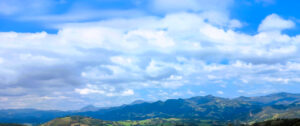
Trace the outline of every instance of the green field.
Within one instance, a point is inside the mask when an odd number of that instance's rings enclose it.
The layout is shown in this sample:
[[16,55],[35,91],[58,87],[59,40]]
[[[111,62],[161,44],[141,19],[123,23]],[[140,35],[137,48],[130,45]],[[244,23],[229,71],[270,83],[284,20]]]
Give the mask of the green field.
[[169,118],[166,119],[162,118],[158,118],[142,120],[138,120],[132,121],[133,120],[115,121],[104,121],[102,120],[85,117],[79,116],[72,116],[70,117],[58,118],[41,125],[42,126],[219,126],[226,125],[226,124],[221,122],[208,120],[192,119],[187,119]]

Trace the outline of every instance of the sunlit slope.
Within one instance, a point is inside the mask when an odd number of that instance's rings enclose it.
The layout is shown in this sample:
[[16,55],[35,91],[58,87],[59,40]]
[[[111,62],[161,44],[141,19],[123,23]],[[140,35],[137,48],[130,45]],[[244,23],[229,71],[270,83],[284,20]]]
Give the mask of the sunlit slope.
[[121,121],[104,121],[102,120],[85,117],[79,116],[70,116],[72,117],[57,118],[53,120],[41,125],[42,126],[223,126],[226,124],[218,121],[205,120],[195,119],[180,119],[174,118],[164,119],[158,118],[142,120],[134,121],[129,120]]
[[110,121],[105,121],[97,119],[88,118],[88,117],[75,116],[71,116],[69,117],[57,118],[46,123],[41,125],[42,126],[117,126],[116,124],[112,124],[114,123]]
[[252,125],[253,126],[300,126],[300,119],[273,119],[275,120],[270,120],[262,122],[259,122]]

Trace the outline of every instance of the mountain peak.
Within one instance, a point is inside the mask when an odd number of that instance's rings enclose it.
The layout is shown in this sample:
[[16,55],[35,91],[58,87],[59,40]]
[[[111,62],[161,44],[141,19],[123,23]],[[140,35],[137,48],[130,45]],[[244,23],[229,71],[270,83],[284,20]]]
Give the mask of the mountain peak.
[[275,93],[267,95],[268,96],[281,96],[294,95],[292,93],[282,92],[279,92]]
[[147,102],[143,100],[136,100],[134,101],[129,105],[141,104]]
[[205,95],[207,96],[203,96],[206,97],[211,98],[215,98],[215,96],[211,95]]
[[96,111],[100,109],[101,108],[99,108],[95,106],[90,104],[91,105],[88,105],[80,109],[81,112],[94,111]]

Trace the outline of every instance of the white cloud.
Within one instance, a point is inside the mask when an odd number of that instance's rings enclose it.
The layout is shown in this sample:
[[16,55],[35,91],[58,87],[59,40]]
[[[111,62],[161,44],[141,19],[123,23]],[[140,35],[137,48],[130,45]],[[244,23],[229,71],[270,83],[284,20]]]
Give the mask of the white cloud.
[[195,95],[195,93],[193,91],[189,90],[188,89],[186,93],[189,95]]
[[230,19],[227,13],[223,11],[204,11],[204,12],[200,14],[203,19],[204,19],[211,24],[221,27],[227,27],[231,29],[240,28],[243,26],[241,22],[239,20],[235,19]]
[[199,91],[200,94],[205,94],[207,92],[203,91]]
[[112,57],[110,58],[112,62],[119,64],[130,65],[132,63],[132,59],[130,58],[126,58],[119,56],[114,56],[116,57]]
[[105,92],[101,90],[92,89],[86,88],[80,89],[76,88],[75,91],[76,92],[80,94],[85,95],[94,93],[99,94],[105,94]]
[[225,93],[222,91],[217,91],[217,94],[221,95]]
[[240,93],[244,93],[246,91],[242,90],[239,90],[236,92]]
[[134,43],[139,44],[141,43],[156,47],[161,48],[166,48],[174,46],[174,44],[175,44],[171,38],[167,36],[167,34],[163,31],[158,31],[140,30],[129,31],[126,37],[127,41],[128,39],[130,43]]
[[134,90],[130,89],[122,90],[124,91],[119,92],[115,89],[116,88],[111,86],[105,85],[101,85],[100,87],[96,85],[94,85],[88,84],[86,88],[81,88],[83,89],[78,88],[77,87],[74,91],[82,95],[98,94],[109,97],[118,96],[129,96],[134,95]]
[[121,95],[123,96],[127,96],[134,95],[134,90],[130,89],[123,91]]
[[230,20],[229,25],[230,28],[241,28],[243,26],[241,22],[239,20],[233,19],[234,20]]
[[[206,22],[208,15],[183,12],[169,14],[164,17],[150,17],[126,19],[116,19],[87,23],[78,23],[61,25],[58,34],[49,34],[45,32],[35,33],[27,33],[5,32],[0,33],[0,40],[6,43],[0,43],[0,57],[5,60],[0,66],[0,83],[3,89],[12,89],[12,87],[21,87],[12,94],[7,93],[1,95],[35,95],[37,99],[44,96],[53,97],[58,94],[89,102],[103,100],[107,106],[121,104],[118,98],[136,96],[149,97],[139,92],[153,90],[151,98],[159,98],[159,95],[173,94],[179,97],[189,93],[185,89],[181,90],[184,85],[204,91],[192,92],[196,94],[213,93],[199,87],[207,85],[212,88],[239,86],[242,90],[244,86],[269,84],[275,87],[279,83],[289,84],[293,87],[298,87],[294,84],[299,82],[300,67],[299,62],[299,51],[300,37],[286,35],[279,32],[263,32],[253,35],[238,32],[233,29],[239,27],[239,21],[232,19],[226,19],[222,24],[227,28],[216,26],[216,22]],[[283,25],[274,29],[281,30],[289,27]],[[260,26],[266,29],[272,26]],[[25,107],[33,104],[24,103]],[[218,91],[217,94],[223,94],[223,91]],[[117,101],[112,102],[111,96]],[[164,89],[161,93],[158,89]]]
[[172,75],[168,78],[168,80],[179,81],[182,79],[182,76],[178,76]]
[[272,14],[268,16],[261,22],[261,24],[259,26],[258,30],[259,32],[274,31],[279,31],[292,28],[295,27],[295,23],[294,22],[290,20],[286,20],[282,18],[276,14]]
[[290,80],[291,79],[285,78],[280,78],[282,77],[277,78],[271,77],[265,77],[264,79],[267,81],[271,82],[280,83],[287,84]]
[[174,81],[167,81],[163,82],[156,82],[160,84],[158,85],[161,85],[161,87],[171,89],[175,89],[180,87],[184,85],[182,82]]

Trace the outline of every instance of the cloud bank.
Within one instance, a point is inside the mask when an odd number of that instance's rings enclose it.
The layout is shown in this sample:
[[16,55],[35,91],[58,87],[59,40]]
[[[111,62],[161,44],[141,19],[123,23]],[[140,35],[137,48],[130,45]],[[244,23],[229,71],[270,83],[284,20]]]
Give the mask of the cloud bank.
[[[254,95],[282,91],[294,91],[299,88],[300,77],[298,76],[300,72],[299,51],[300,35],[291,36],[284,34],[283,30],[294,28],[296,24],[291,20],[283,18],[276,14],[267,15],[257,29],[258,33],[251,35],[237,31],[244,25],[239,20],[231,18],[226,14],[207,5],[202,5],[196,1],[192,1],[179,5],[180,1],[170,9],[163,6],[170,4],[168,0],[163,1],[157,0],[152,4],[158,9],[169,9],[160,11],[168,14],[161,16],[145,16],[129,18],[114,18],[97,21],[81,23],[61,23],[54,26],[60,30],[55,34],[50,34],[46,32],[30,33],[0,32],[0,108],[21,108],[32,107],[42,109],[76,109],[88,104],[94,104],[100,106],[111,106],[125,104],[137,99],[152,100],[163,100],[169,98],[187,97],[199,95],[211,94],[228,97],[243,95]],[[223,4],[224,9],[229,6],[230,1]]]

